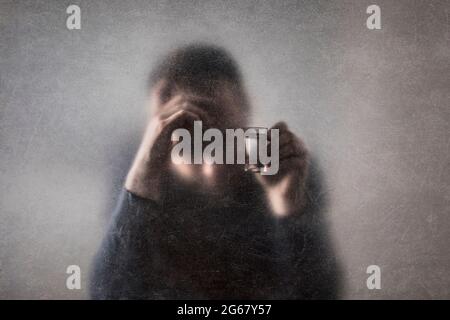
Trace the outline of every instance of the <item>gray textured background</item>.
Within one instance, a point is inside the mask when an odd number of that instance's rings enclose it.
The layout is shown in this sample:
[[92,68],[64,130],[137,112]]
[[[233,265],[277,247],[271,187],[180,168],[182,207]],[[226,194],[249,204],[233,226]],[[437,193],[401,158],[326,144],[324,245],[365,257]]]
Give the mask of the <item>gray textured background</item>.
[[[343,298],[450,298],[449,141],[450,130],[449,67],[450,46],[449,1],[360,1],[0,1],[0,286],[0,298],[85,298],[90,259],[97,248],[107,222],[108,212],[116,197],[126,168],[135,149],[143,123],[144,79],[155,59],[174,46],[194,40],[207,40],[227,47],[241,64],[255,109],[255,125],[269,125],[283,118],[302,137],[319,160],[324,172],[331,204],[328,214],[335,246],[344,267],[346,288]],[[82,291],[70,291],[65,288],[65,270],[68,264],[79,264],[83,270]],[[79,4],[82,11],[82,30],[69,32],[65,26],[67,5]],[[382,30],[370,31],[365,26],[367,5],[380,4],[382,12]],[[370,291],[366,288],[366,266],[376,264],[382,268],[382,290]]]

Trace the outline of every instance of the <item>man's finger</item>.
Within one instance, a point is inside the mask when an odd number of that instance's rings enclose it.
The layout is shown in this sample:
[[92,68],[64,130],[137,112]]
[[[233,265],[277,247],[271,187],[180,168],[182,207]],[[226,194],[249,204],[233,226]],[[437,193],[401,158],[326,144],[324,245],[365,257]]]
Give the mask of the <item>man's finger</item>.
[[278,122],[273,126],[269,129],[279,129],[281,131],[288,130],[288,127],[286,123],[287,122],[281,121],[279,122]]
[[189,100],[182,96],[178,96],[170,101],[168,103],[164,108],[164,110],[159,115],[160,119],[164,120],[168,118],[180,110],[185,110],[189,111],[198,115],[205,124],[208,124],[210,121],[210,116],[207,111],[200,107],[193,101]]
[[179,128],[188,128],[193,125],[194,121],[200,121],[200,117],[192,112],[185,110],[179,110],[174,114],[164,120],[160,121],[159,126],[157,130],[157,137],[155,142],[153,151],[160,154],[160,157],[166,157],[172,146],[171,138],[173,131]]
[[279,121],[281,122],[278,122],[273,126],[270,128],[267,136],[269,141],[271,140],[271,137],[270,130],[277,129],[279,130],[279,135],[280,139],[284,132],[288,131],[288,127],[286,123],[283,121]]
[[194,121],[200,121],[201,117],[195,113],[188,110],[182,109],[165,119],[161,121],[162,129],[163,134],[169,134],[171,135],[173,130],[180,128],[184,128],[187,126],[192,125]]
[[281,159],[287,156],[290,156],[295,155],[302,156],[302,151],[299,145],[294,143],[290,143],[285,145],[279,149],[279,158]]
[[292,143],[295,139],[295,137],[293,133],[289,131],[282,131],[284,132],[280,132],[279,137],[279,146],[281,147],[287,144],[288,144]]

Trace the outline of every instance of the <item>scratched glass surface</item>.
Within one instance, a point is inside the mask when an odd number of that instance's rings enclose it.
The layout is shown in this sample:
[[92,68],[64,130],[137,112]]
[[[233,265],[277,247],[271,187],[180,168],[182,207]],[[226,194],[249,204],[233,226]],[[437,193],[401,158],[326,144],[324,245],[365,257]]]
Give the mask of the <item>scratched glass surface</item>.
[[[343,269],[343,298],[373,299],[384,298],[450,298],[449,252],[450,224],[448,213],[450,195],[449,138],[449,2],[423,0],[375,1],[381,8],[381,30],[369,30],[366,26],[368,2],[356,0],[336,1],[240,1],[231,3],[222,1],[81,1],[81,30],[67,30],[66,25],[68,1],[1,0],[0,5],[0,239],[0,298],[88,298],[88,279],[92,258],[99,246],[145,124],[145,81],[150,68],[166,50],[194,40],[204,40],[224,46],[232,52],[242,68],[253,107],[253,122],[269,128],[278,120],[285,120],[293,131],[302,137],[318,165],[325,184],[322,194],[328,199],[325,214],[333,248],[337,253]],[[67,265],[79,265],[82,271],[81,290],[66,290]],[[381,290],[368,290],[366,267],[377,264],[382,271]]]

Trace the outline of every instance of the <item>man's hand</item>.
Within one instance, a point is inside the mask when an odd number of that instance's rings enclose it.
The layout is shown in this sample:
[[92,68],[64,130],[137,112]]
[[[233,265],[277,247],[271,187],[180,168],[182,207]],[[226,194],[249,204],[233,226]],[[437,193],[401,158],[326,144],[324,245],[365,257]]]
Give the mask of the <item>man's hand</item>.
[[172,144],[171,139],[172,132],[178,128],[188,128],[192,127],[194,121],[202,120],[203,112],[188,102],[182,97],[179,96],[174,98],[161,108],[164,112],[157,112],[148,125],[132,166],[127,176],[125,184],[125,188],[132,193],[145,198],[153,200],[157,202],[161,199],[161,192],[167,187],[165,186],[170,160],[170,156]]
[[[281,216],[285,216],[300,211],[305,203],[305,184],[308,171],[308,153],[302,141],[288,129],[287,125],[283,122],[279,122],[270,129],[279,129],[279,170],[277,174],[273,175],[263,175],[257,174],[257,178],[263,187],[270,203],[275,214]],[[270,138],[270,134],[267,136]]]

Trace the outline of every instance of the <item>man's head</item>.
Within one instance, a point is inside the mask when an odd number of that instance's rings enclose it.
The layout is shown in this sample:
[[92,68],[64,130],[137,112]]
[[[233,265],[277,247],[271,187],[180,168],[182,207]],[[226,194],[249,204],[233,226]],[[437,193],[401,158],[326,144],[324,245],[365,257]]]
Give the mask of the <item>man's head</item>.
[[[215,46],[203,44],[194,44],[177,49],[166,56],[153,71],[149,78],[149,86],[151,94],[151,108],[153,112],[153,121],[167,123],[181,111],[186,112],[202,121],[204,130],[211,128],[217,128],[223,132],[227,129],[246,127],[250,111],[249,105],[238,66],[230,54],[223,49]],[[203,190],[220,192],[235,179],[231,178],[237,173],[242,173],[243,169],[233,165],[207,165],[175,164],[171,163],[176,177],[188,183],[190,189],[199,191]],[[192,131],[193,121],[187,121],[181,127]]]
[[245,126],[250,112],[250,108],[244,88],[241,74],[238,65],[227,51],[219,47],[206,44],[192,44],[175,50],[162,59],[155,69],[151,73],[149,79],[149,87],[151,91],[154,111],[157,115],[166,111],[164,109],[169,101],[177,96],[181,96],[207,113],[212,121],[209,125],[217,127],[226,126],[228,128]]

